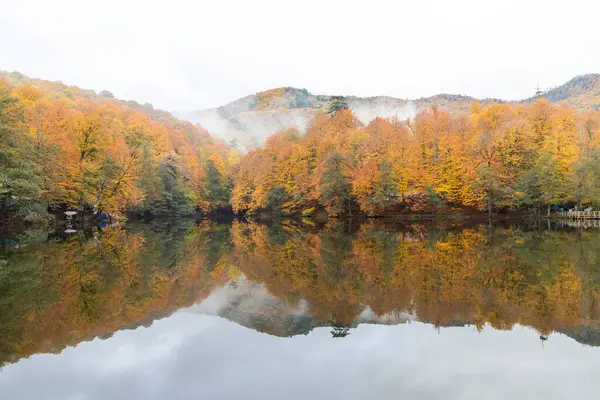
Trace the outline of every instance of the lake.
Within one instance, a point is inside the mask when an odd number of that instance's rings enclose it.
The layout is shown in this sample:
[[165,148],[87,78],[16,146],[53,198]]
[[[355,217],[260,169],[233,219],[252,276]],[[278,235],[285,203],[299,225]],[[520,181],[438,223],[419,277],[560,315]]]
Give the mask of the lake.
[[71,234],[27,231],[0,238],[0,388],[2,399],[420,399],[593,398],[600,388],[600,229],[539,221],[519,221],[498,223],[362,220],[335,220],[325,223],[285,220],[268,224],[251,221],[184,220],[137,223]]

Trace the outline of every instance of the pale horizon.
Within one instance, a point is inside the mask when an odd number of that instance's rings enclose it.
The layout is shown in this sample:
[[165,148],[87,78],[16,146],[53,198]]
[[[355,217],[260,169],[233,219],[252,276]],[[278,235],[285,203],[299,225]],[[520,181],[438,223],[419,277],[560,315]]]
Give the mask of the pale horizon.
[[93,6],[69,0],[53,2],[7,0],[0,18],[0,35],[8,39],[0,50],[0,68],[97,91],[109,90],[119,98],[151,103],[157,108],[173,111],[212,108],[251,94],[279,87],[305,88],[313,94],[336,94],[360,96],[384,96],[413,99],[444,93],[508,100],[519,100],[532,96],[538,83],[542,89],[558,86],[578,75],[600,72],[600,54],[596,51],[594,19],[598,6],[590,1],[554,2],[503,2],[501,7],[469,1],[413,3],[403,4],[375,1],[367,7],[360,2],[326,2],[306,1],[294,8],[268,0],[253,2],[232,1],[193,3],[177,0],[167,3],[134,1],[122,3],[112,0]]

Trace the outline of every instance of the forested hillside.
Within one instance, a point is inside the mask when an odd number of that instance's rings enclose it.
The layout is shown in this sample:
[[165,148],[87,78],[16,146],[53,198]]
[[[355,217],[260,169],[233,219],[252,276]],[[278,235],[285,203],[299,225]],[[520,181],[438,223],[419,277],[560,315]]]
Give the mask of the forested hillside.
[[[315,95],[304,89],[285,87],[257,93],[237,100],[220,107],[199,111],[176,113],[180,118],[199,123],[214,135],[236,143],[242,151],[262,146],[267,137],[281,130],[291,128],[304,133],[312,120],[319,111],[325,111],[333,96],[327,95]],[[376,117],[396,117],[400,119],[412,118],[419,110],[423,110],[435,105],[452,113],[460,113],[468,111],[475,98],[461,95],[440,94],[435,96],[411,100],[382,96],[367,97],[347,96],[345,98],[350,108],[361,122],[366,124]],[[480,99],[481,105],[503,102],[497,99]]]
[[199,210],[206,212],[228,205],[231,180],[230,162],[237,160],[237,152],[211,137],[209,133],[190,123],[177,120],[167,112],[156,110],[150,105],[116,100],[109,92],[96,93],[59,83],[27,78],[17,73],[3,73],[0,77],[0,216],[16,215],[27,220],[44,218],[48,206],[83,208],[96,211],[105,210],[129,210],[174,215],[186,214]]
[[[600,74],[584,74],[576,77],[564,84],[548,90],[543,93],[543,97],[552,103],[564,102],[578,110],[584,112],[592,110],[598,111],[600,107]],[[528,102],[536,100],[536,96],[523,101]]]
[[[235,140],[242,150],[254,148],[263,144],[266,137],[283,129],[292,128],[304,132],[310,120],[320,111],[324,111],[333,96],[327,95],[315,95],[304,89],[289,87],[282,87],[261,92],[241,98],[220,107],[198,111],[179,112],[177,115],[184,119],[199,123],[214,135],[228,140]],[[533,102],[539,98],[539,94],[523,100],[515,99],[499,99],[491,98],[479,99],[466,95],[441,93],[436,95],[414,99],[406,99],[387,96],[363,97],[345,96],[349,106],[361,122],[366,124],[376,117],[397,117],[401,119],[412,117],[418,112],[436,106],[447,111],[453,115],[467,113],[475,100],[483,106],[498,103],[516,104]],[[600,106],[600,74],[584,74],[576,77],[562,85],[545,90],[541,89],[539,93],[551,103],[565,103],[580,112],[597,111]],[[530,93],[535,94],[533,86]]]
[[304,136],[293,130],[284,131],[267,139],[265,147],[251,151],[242,158],[232,195],[233,210],[240,212],[268,211],[286,213],[303,212],[306,216],[323,207],[331,215],[367,214],[373,216],[387,215],[405,210],[432,213],[455,208],[494,211],[517,209],[549,213],[551,205],[600,205],[600,163],[599,132],[600,114],[596,112],[580,114],[566,105],[554,105],[542,98],[530,104],[523,105],[493,104],[483,107],[475,101],[469,113],[453,114],[435,107],[421,112],[411,121],[377,118],[365,126],[359,122],[351,110],[341,108],[330,116],[319,114]]
[[[226,144],[212,138],[209,132],[146,104],[118,100],[110,93],[85,90],[53,82],[27,78],[17,73],[3,74],[0,83],[0,217],[17,216],[28,221],[46,217],[48,209],[67,207],[92,211],[130,211],[160,215],[183,215],[200,211],[205,213],[231,206],[235,213],[301,214],[307,216],[323,210],[330,216],[360,215],[379,216],[410,212],[437,214],[460,211],[484,211],[491,213],[516,210],[548,214],[552,208],[600,206],[600,112],[594,111],[581,112],[565,104],[552,104],[543,97],[526,103],[471,103],[467,112],[451,111],[435,104],[406,119],[406,115],[371,119],[362,117],[355,98],[312,96],[306,91],[285,90],[260,97],[260,101],[236,106],[250,112],[273,107],[273,102],[288,107],[318,106],[305,121],[305,133],[298,129],[284,129],[267,139],[265,145],[240,156],[234,144]],[[383,110],[409,105],[390,98],[372,98]],[[473,99],[459,96],[462,103]],[[450,96],[444,96],[445,101],[457,100]]]

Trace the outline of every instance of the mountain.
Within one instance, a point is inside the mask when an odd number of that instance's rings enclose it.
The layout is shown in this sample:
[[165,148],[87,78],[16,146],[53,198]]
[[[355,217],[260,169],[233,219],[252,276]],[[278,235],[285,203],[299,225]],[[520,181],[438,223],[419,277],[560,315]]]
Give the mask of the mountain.
[[[175,112],[176,117],[199,124],[214,135],[236,143],[243,149],[253,148],[261,144],[265,138],[278,131],[292,127],[303,132],[317,113],[326,109],[332,95],[315,95],[304,89],[288,87],[274,89],[247,96],[217,108],[188,112]],[[452,112],[466,112],[476,99],[468,96],[442,94],[435,96],[413,100],[402,99],[386,96],[365,97],[347,96],[346,100],[360,121],[366,124],[376,117],[395,117],[402,119],[413,117],[419,110],[435,105],[448,109]],[[483,104],[502,101],[497,99],[478,100]]]
[[[231,151],[229,147],[192,123],[176,119],[171,113],[156,109],[152,105],[116,99],[110,92],[104,91],[100,93],[56,82],[30,78],[16,72],[0,72],[0,231],[7,221],[40,220],[51,219],[47,207],[70,207],[88,210],[130,211],[155,214],[174,213],[192,214],[201,209],[206,212],[227,206],[230,181],[228,162]],[[217,180],[224,184],[224,191],[215,190]],[[215,165],[221,166],[217,172]]]
[[147,103],[141,104],[133,100],[125,100],[117,99],[111,92],[104,90],[98,93],[96,91],[65,84],[60,81],[52,81],[36,78],[32,78],[15,71],[10,72],[8,71],[0,70],[0,80],[4,79],[17,87],[30,86],[50,95],[54,99],[63,99],[96,102],[111,103],[130,108],[138,112],[146,115],[154,121],[175,124],[180,123],[170,112],[154,108],[153,104]]
[[[577,76],[564,84],[546,91],[543,95],[547,100],[553,103],[565,102],[579,111],[587,111],[600,109],[600,74],[595,73]],[[538,98],[534,96],[523,101],[524,102],[530,102]]]
[[[176,116],[199,124],[213,134],[230,141],[236,141],[241,148],[251,148],[261,144],[266,137],[282,129],[293,128],[303,131],[317,112],[325,109],[332,95],[315,95],[305,89],[284,87],[261,92],[238,99],[223,106],[199,111],[175,112]],[[362,123],[367,123],[376,116],[385,117],[396,116],[402,120],[413,116],[419,111],[435,105],[452,113],[467,112],[475,100],[484,105],[508,101],[499,99],[479,99],[464,95],[440,94],[433,96],[410,100],[384,96],[368,97],[346,96],[349,105]],[[600,74],[587,74],[578,76],[558,87],[550,89],[542,95],[552,103],[565,102],[579,111],[595,110],[600,108]],[[538,98],[534,96],[514,103],[530,102]]]
[[[204,128],[227,140],[236,140],[242,148],[251,148],[262,143],[267,136],[286,128],[295,128],[303,131],[318,112],[325,109],[331,99],[331,95],[314,95],[305,89],[288,87],[275,89],[248,96],[232,102],[224,106],[195,112],[183,112],[175,113],[179,118],[186,119],[199,124]],[[387,116],[397,116],[402,119],[412,116],[416,111],[415,104],[406,100],[383,96],[364,98],[350,96],[346,99],[361,121],[368,122],[376,115]]]
[[[213,134],[230,141],[236,141],[238,145],[244,149],[252,148],[261,144],[265,138],[280,130],[293,128],[304,131],[314,116],[320,111],[326,110],[332,95],[315,95],[304,89],[285,87],[270,90],[247,96],[217,108],[188,112],[175,112],[176,116],[199,124]],[[467,112],[475,100],[485,105],[503,101],[499,99],[477,99],[469,96],[444,94],[412,100],[402,99],[386,96],[365,97],[347,96],[346,100],[360,121],[366,124],[376,117],[396,117],[403,119],[413,117],[418,111],[435,105],[449,110],[453,113]]]

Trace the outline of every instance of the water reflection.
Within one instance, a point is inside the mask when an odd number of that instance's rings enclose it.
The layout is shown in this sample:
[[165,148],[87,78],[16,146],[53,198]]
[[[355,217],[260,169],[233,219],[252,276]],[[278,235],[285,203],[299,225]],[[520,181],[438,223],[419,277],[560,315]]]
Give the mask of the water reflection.
[[5,367],[0,376],[3,399],[120,399],[273,399],[423,399],[593,399],[600,388],[596,375],[600,367],[600,349],[582,346],[565,336],[552,334],[544,349],[537,344],[537,331],[517,326],[511,332],[485,329],[479,334],[475,330],[454,327],[435,329],[420,322],[389,326],[362,324],[343,339],[332,340],[329,327],[316,328],[310,334],[284,338],[259,333],[218,317],[196,314],[192,308],[155,322],[151,327],[118,332],[108,340],[96,340],[65,349],[61,355],[37,355]]
[[[116,331],[148,326],[186,306],[186,314],[222,317],[238,325],[274,336],[290,337],[316,331],[346,342],[372,324],[404,326],[403,332],[446,327],[469,327],[468,332],[509,330],[518,324],[537,339],[528,345],[547,348],[559,332],[582,344],[600,346],[600,325],[597,302],[600,282],[600,232],[581,228],[477,225],[442,226],[431,223],[403,224],[379,221],[333,221],[323,226],[289,221],[270,225],[253,222],[183,221],[128,225],[64,239],[36,231],[5,240],[0,257],[0,363],[9,364],[36,353],[72,354],[80,350],[64,348],[97,338],[110,338]],[[517,337],[513,331],[505,337]]]

